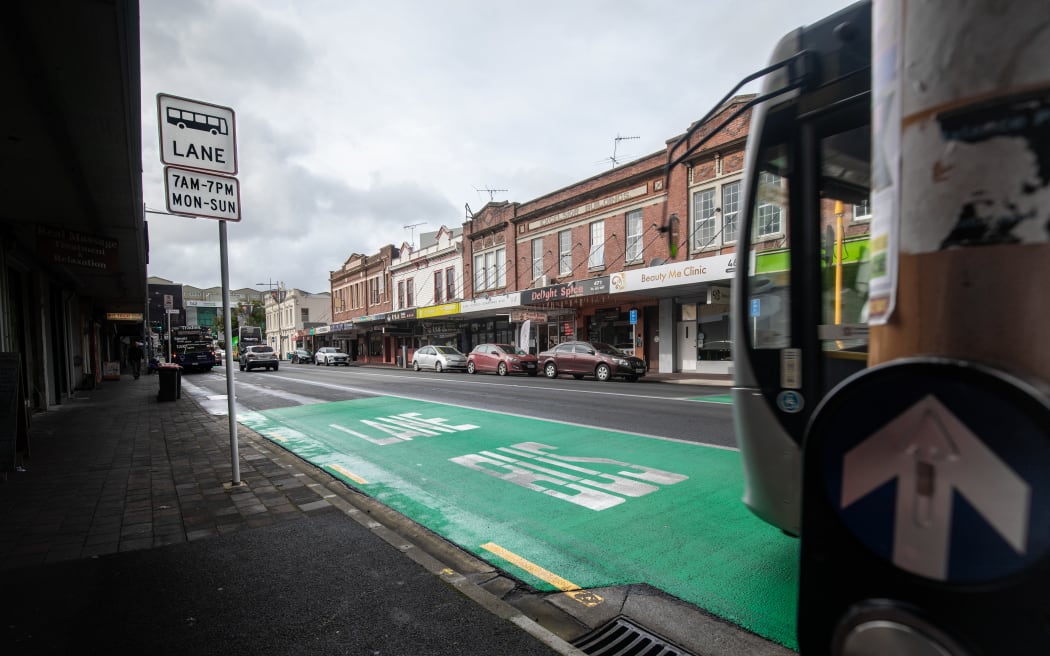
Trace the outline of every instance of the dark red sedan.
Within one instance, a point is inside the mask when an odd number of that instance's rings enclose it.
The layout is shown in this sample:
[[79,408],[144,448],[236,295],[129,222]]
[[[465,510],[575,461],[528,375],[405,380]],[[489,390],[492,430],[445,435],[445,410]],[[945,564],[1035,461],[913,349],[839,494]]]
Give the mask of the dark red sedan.
[[479,344],[467,355],[467,371],[472,374],[480,372],[494,372],[503,377],[511,373],[524,373],[535,377],[539,371],[536,356],[530,354],[518,347],[507,344]]

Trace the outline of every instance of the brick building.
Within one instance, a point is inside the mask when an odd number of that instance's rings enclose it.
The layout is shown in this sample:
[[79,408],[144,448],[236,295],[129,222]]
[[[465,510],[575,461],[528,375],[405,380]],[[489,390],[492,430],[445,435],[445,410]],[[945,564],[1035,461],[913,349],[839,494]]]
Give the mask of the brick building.
[[527,318],[532,328],[525,348],[535,353],[572,338],[609,342],[643,357],[652,371],[730,372],[729,289],[735,266],[736,238],[742,204],[742,170],[750,111],[731,117],[751,96],[734,97],[707,122],[694,124],[684,133],[667,141],[667,148],[527,202],[489,202],[462,224],[460,265],[462,294],[429,305],[419,296],[402,307],[390,277],[405,283],[405,269],[421,265],[392,245],[371,256],[354,254],[331,276],[333,308],[332,342],[360,360],[394,363],[397,355],[430,343],[453,343],[466,351],[484,342],[518,343],[521,325]]

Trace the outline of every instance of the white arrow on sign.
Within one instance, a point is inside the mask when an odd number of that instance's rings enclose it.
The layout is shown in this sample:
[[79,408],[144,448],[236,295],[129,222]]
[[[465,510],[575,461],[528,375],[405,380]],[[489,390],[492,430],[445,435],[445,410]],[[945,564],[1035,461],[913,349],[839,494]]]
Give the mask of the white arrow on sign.
[[900,568],[936,580],[946,580],[950,546],[953,490],[958,490],[990,525],[1021,555],[1026,551],[1031,498],[1030,486],[931,394],[844,455],[841,507],[845,508],[894,478],[898,479],[892,561]]

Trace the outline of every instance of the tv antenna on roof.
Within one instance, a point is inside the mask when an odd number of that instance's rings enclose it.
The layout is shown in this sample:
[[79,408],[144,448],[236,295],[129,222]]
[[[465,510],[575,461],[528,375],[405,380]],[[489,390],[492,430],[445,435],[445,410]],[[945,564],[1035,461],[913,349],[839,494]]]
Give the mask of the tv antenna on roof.
[[620,141],[627,140],[640,139],[640,136],[622,136],[618,133],[614,140],[614,147],[612,155],[608,158],[613,164],[615,166],[619,165],[619,162],[617,158],[617,151],[618,145]]
[[497,192],[506,192],[509,190],[505,189],[483,188],[480,189],[474,186],[475,191],[479,193],[479,197],[482,191],[489,193],[490,197],[490,201],[494,200],[494,194]]
[[414,247],[414,231],[416,227],[420,226],[427,225],[427,222],[420,222],[403,226],[404,229],[410,229],[410,246]]

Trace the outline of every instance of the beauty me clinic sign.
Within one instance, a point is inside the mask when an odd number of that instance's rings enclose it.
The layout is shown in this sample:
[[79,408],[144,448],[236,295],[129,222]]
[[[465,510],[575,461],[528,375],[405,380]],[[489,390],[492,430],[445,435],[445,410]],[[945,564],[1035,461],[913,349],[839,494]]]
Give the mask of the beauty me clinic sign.
[[731,280],[734,276],[737,255],[729,254],[666,264],[616,273],[610,276],[611,293],[620,293],[719,281]]

